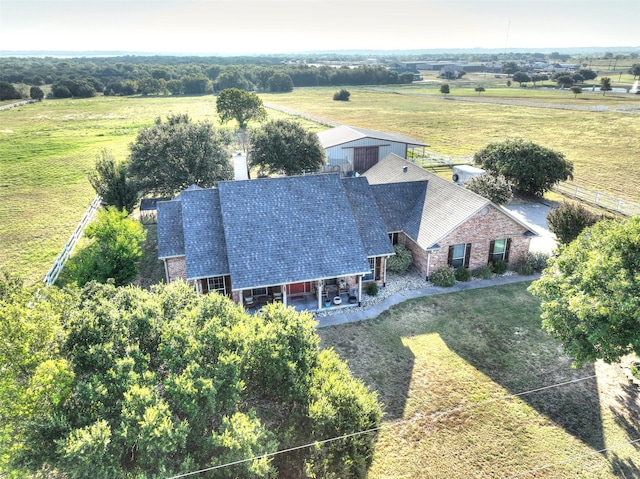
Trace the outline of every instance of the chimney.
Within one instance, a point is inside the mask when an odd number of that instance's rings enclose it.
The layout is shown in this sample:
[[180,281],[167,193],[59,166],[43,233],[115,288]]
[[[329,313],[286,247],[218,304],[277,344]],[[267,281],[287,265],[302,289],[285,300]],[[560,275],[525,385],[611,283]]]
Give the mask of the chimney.
[[249,180],[247,162],[247,157],[245,153],[241,152],[237,152],[232,158],[233,165],[234,171],[234,180]]

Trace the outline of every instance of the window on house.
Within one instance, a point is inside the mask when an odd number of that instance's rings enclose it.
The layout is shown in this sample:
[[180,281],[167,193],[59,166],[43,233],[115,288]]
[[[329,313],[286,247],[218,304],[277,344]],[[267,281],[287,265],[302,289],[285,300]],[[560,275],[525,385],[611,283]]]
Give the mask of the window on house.
[[267,288],[254,288],[256,289],[252,289],[252,295],[255,296],[263,296],[267,295]]
[[396,232],[392,233],[389,233],[389,237],[393,245],[399,244],[398,243],[398,238],[399,234]]
[[368,258],[369,263],[370,271],[369,273],[363,276],[362,280],[365,281],[372,281],[375,279],[376,259],[375,257],[372,257]]
[[511,239],[498,239],[490,242],[489,255],[488,259],[489,263],[494,262],[500,260],[508,262],[509,258],[509,254]]
[[448,264],[454,268],[465,267],[469,267],[470,254],[471,250],[471,243],[462,243],[449,246],[448,260]]
[[225,282],[223,276],[219,276],[213,277],[207,279],[208,292],[216,291],[223,295],[227,294]]

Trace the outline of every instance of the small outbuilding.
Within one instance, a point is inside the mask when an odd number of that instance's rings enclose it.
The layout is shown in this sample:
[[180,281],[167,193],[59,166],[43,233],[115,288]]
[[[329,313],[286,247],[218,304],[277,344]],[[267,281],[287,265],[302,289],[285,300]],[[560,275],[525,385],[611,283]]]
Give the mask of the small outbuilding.
[[428,145],[418,140],[403,135],[370,130],[344,125],[318,133],[319,140],[326,152],[328,171],[339,171],[343,174],[350,172],[365,172],[383,158],[392,153],[402,158],[409,158],[411,151],[420,150],[419,156],[423,156],[422,152]]

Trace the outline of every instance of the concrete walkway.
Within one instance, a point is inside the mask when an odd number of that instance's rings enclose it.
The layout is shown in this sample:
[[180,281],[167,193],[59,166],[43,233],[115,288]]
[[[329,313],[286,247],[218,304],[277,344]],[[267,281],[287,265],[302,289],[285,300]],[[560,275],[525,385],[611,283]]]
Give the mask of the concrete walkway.
[[397,293],[371,306],[365,308],[351,309],[346,312],[318,318],[318,328],[361,321],[375,318],[388,309],[409,299],[427,296],[451,293],[461,291],[477,289],[516,283],[533,281],[539,278],[540,274],[525,276],[514,274],[515,275],[497,277],[485,280],[478,280],[467,282],[457,282],[453,287],[431,287],[415,290],[408,290]]

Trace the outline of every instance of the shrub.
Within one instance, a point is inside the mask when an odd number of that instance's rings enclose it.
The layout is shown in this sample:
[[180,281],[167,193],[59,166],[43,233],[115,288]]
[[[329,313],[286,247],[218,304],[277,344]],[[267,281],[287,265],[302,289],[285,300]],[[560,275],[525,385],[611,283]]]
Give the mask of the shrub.
[[534,270],[539,272],[546,268],[548,260],[550,256],[549,254],[541,251],[535,252],[528,252],[525,256],[524,261],[532,266]]
[[500,205],[508,203],[513,198],[512,187],[512,183],[506,179],[503,175],[495,175],[488,173],[476,176],[465,182],[464,186],[468,189],[490,200],[494,203]]
[[593,225],[601,218],[588,210],[580,204],[565,201],[560,207],[552,209],[547,216],[550,231],[554,233],[561,244],[570,244],[585,228]]
[[432,274],[429,279],[431,283],[437,286],[446,287],[450,287],[454,285],[456,281],[455,274],[453,268],[448,267],[437,271]]
[[403,245],[399,244],[394,245],[395,255],[390,257],[387,261],[387,270],[402,274],[406,273],[413,260],[411,252]]
[[471,278],[471,274],[468,268],[462,267],[458,267],[455,271],[454,275],[456,280],[462,282],[466,282],[470,280]]
[[519,264],[516,270],[519,274],[527,276],[528,275],[532,275],[535,271],[533,265],[525,260],[520,264]]
[[501,260],[497,260],[492,263],[491,268],[493,272],[499,275],[503,274],[507,271],[508,267],[507,263],[505,261]]
[[333,100],[338,101],[349,101],[350,93],[350,92],[345,89],[342,89],[339,91],[333,94]]
[[483,266],[473,270],[471,273],[474,278],[485,279],[490,279],[493,277],[493,273],[490,267],[488,266]]
[[366,285],[365,290],[366,294],[370,296],[375,296],[378,294],[379,288],[376,282],[371,282]]

